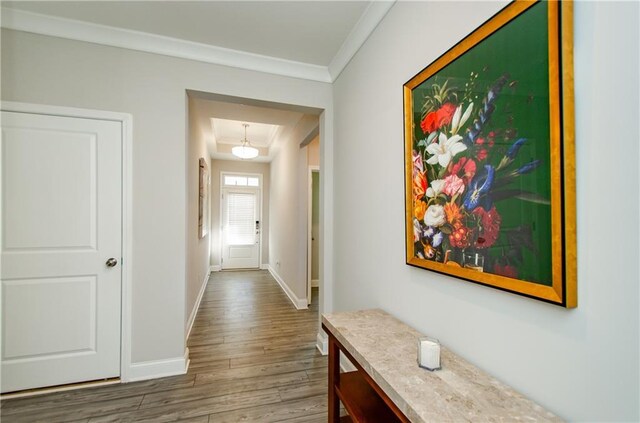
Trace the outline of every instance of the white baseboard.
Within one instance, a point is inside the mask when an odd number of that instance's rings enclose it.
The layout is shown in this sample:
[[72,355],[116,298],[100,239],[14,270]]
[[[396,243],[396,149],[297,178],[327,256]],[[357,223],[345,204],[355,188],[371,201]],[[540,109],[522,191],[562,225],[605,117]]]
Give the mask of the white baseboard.
[[139,381],[164,377],[184,374],[187,372],[189,364],[189,351],[186,347],[184,356],[168,359],[150,361],[131,364],[128,373],[128,378],[127,382]]
[[217,272],[221,271],[221,266],[219,265],[213,265],[211,266],[210,267],[210,272]]
[[189,317],[185,339],[186,340],[188,339],[191,331],[199,308],[205,291],[209,281],[210,273],[207,273],[201,287],[193,308],[191,312]]
[[327,355],[328,353],[328,336],[322,331],[320,331],[317,335],[316,346],[322,355]]
[[269,265],[267,264],[261,264],[260,267],[261,270],[267,270],[269,269]]
[[317,279],[312,279],[311,282],[311,286],[314,287],[319,287],[319,280]]
[[278,283],[282,289],[296,308],[297,309],[308,309],[307,298],[302,299],[298,298],[284,281],[269,264],[268,269],[270,273]]

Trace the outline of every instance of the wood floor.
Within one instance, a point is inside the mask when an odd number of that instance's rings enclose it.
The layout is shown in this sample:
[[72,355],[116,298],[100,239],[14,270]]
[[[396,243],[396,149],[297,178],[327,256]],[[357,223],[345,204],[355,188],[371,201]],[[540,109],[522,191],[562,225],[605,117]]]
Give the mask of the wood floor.
[[133,383],[77,390],[3,401],[0,413],[2,423],[23,422],[154,422],[177,421],[193,423],[258,422],[327,422],[327,359],[319,353],[315,346],[318,327],[318,308],[317,291],[309,310],[296,310],[267,271],[248,271],[244,272],[217,272],[212,274],[188,341],[191,363],[186,375]]

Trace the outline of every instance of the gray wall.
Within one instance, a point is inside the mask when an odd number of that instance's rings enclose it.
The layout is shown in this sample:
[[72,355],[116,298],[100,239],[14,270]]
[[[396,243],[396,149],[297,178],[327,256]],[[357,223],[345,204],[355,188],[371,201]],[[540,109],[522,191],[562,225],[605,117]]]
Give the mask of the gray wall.
[[271,164],[270,221],[269,254],[269,264],[271,268],[284,282],[298,298],[306,300],[307,272],[306,268],[307,256],[307,214],[308,206],[307,189],[308,182],[307,171],[307,148],[300,149],[300,144],[318,124],[318,116],[304,115],[295,127],[282,136],[278,146],[276,154]]
[[248,161],[240,161],[218,160],[211,160],[212,177],[211,214],[211,266],[220,266],[221,251],[220,226],[220,176],[221,172],[230,172],[262,174],[262,197],[261,201],[262,219],[261,227],[262,231],[262,244],[261,246],[262,260],[261,264],[269,264],[269,206],[270,184],[270,164]]
[[334,84],[335,130],[335,200],[334,215],[335,310],[347,310],[380,307],[427,334],[440,339],[444,345],[566,419],[576,421],[639,421],[639,250],[638,161],[639,156],[638,59],[638,2],[575,2],[575,74],[578,253],[578,308],[573,311],[405,265],[402,88],[403,83],[499,10],[501,2],[397,2]]
[[329,137],[333,134],[331,85],[146,53],[2,29],[1,48],[1,100],[26,102],[131,113],[133,117],[133,297],[132,358],[134,363],[183,357],[185,349],[186,284],[188,219],[187,196],[187,89],[323,109]]
[[[204,158],[207,163],[207,169],[211,177],[211,170],[210,159],[206,141],[198,136],[195,118],[192,113],[188,114],[189,125],[187,149],[187,225],[186,229],[187,245],[186,287],[185,300],[185,324],[187,333],[197,311],[197,303],[198,295],[202,289],[209,271],[210,241],[211,237],[210,224],[207,236],[199,238],[198,218],[199,214],[199,159]],[[209,213],[210,204],[206,204],[205,214]],[[191,108],[193,100],[189,98],[187,107]],[[205,219],[205,224],[210,220]]]

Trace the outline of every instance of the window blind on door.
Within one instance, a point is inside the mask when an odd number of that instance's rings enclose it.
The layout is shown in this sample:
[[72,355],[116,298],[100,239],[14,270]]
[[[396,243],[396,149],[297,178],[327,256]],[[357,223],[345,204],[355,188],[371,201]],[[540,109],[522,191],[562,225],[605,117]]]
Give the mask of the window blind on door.
[[256,229],[255,230],[256,210],[256,195],[252,193],[238,193],[230,192],[227,197],[228,205],[227,209],[228,211],[228,225],[227,240],[230,245],[249,245],[255,243]]

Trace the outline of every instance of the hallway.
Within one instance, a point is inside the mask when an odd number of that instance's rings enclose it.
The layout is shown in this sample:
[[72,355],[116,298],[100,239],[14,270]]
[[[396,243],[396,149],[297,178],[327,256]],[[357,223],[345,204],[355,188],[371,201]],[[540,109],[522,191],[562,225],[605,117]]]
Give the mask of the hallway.
[[20,422],[154,422],[177,421],[193,423],[257,422],[326,422],[327,359],[315,347],[318,324],[318,297],[316,288],[310,310],[296,310],[268,271],[212,272],[188,342],[191,363],[186,375],[126,384],[76,390],[20,399],[2,401],[0,413],[3,423]]

